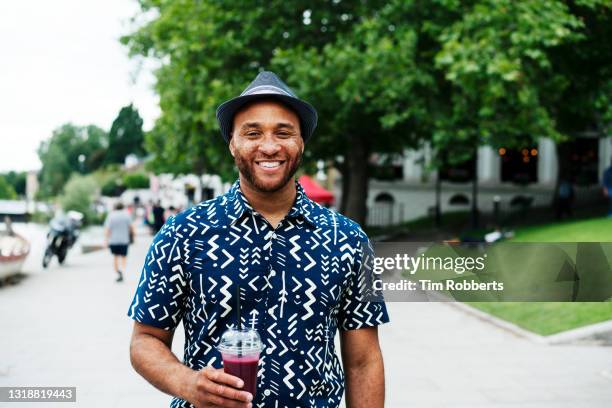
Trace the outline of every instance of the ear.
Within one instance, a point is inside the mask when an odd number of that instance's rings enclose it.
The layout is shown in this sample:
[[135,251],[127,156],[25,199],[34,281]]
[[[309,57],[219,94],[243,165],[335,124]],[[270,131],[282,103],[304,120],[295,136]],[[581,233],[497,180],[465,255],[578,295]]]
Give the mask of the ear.
[[229,142],[229,149],[232,156],[233,157],[235,157],[235,150],[234,143],[234,139],[232,136]]

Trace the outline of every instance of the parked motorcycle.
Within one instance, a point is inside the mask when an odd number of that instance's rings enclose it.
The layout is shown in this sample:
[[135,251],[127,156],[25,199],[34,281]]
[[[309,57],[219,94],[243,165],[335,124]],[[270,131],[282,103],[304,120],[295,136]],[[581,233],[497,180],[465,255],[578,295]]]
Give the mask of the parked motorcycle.
[[66,214],[61,214],[53,218],[50,222],[50,227],[47,236],[47,245],[44,253],[42,265],[46,269],[55,255],[57,256],[59,263],[63,264],[66,258],[68,251],[77,241],[82,223],[83,214],[75,211],[70,211]]

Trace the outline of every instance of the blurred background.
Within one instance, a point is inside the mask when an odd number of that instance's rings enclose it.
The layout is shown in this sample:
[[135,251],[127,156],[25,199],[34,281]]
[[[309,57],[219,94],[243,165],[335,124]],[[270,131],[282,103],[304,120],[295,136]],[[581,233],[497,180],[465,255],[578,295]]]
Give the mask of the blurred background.
[[[528,0],[282,1],[132,0],[82,1],[5,2],[0,7],[0,43],[4,52],[0,69],[0,319],[0,385],[77,385],[77,403],[86,406],[164,406],[170,400],[143,381],[131,369],[127,352],[131,322],[125,317],[152,234],[168,216],[226,192],[238,175],[213,115],[218,104],[240,93],[260,70],[273,70],[319,111],[319,125],[306,150],[299,178],[309,197],[358,221],[374,241],[549,242],[612,242],[612,2],[608,0]],[[469,304],[390,303],[391,324],[379,329],[387,364],[388,407],[449,407],[610,407],[612,396],[612,301],[589,303],[481,303]],[[124,204],[136,227],[136,243],[130,247],[125,283],[115,284],[111,256],[103,250],[103,222],[118,201]],[[181,357],[182,333],[178,333],[174,351]],[[50,252],[58,235],[64,244]]]

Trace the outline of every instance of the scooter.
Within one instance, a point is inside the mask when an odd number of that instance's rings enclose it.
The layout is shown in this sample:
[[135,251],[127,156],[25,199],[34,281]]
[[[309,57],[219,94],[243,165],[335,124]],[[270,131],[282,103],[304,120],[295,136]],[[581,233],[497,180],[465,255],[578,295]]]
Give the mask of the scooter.
[[50,221],[50,228],[47,235],[47,243],[42,262],[43,268],[47,268],[54,256],[57,256],[60,265],[64,263],[69,249],[72,248],[78,239],[83,217],[83,214],[75,211],[70,211],[66,214],[62,214],[55,217]]

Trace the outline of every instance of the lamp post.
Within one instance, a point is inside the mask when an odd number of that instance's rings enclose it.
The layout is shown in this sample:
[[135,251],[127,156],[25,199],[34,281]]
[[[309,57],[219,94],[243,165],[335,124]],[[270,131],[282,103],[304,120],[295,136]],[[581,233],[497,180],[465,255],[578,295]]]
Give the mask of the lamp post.
[[79,169],[80,173],[84,174],[84,163],[86,158],[84,154],[80,154],[78,157],[79,165]]

